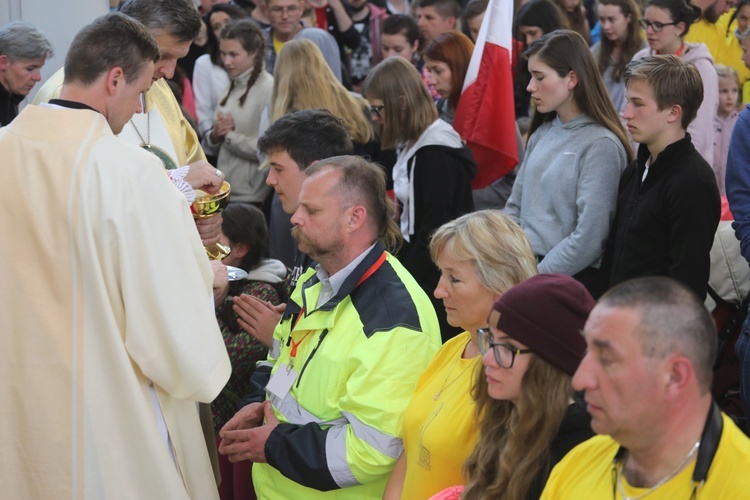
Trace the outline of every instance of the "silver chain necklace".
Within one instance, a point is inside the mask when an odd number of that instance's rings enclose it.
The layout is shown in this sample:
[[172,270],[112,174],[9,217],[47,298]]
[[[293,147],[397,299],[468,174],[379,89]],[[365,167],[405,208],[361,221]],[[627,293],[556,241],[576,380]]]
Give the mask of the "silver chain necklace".
[[141,142],[141,147],[149,151],[151,147],[150,140],[150,114],[146,112],[147,120],[147,140],[144,139],[138,128],[135,124],[132,118],[129,120],[131,124],[136,132]]
[[657,489],[676,476],[686,465],[699,448],[700,446],[700,440],[698,440],[677,467],[648,490],[640,495],[634,497],[630,497],[625,494],[624,488],[622,482],[622,472],[624,468],[624,460],[622,467],[617,472],[617,484],[619,492],[622,496],[623,500],[638,500],[652,493]]
[[[161,161],[166,169],[170,170],[178,168],[174,159],[163,149],[150,143],[150,113],[146,111],[147,131],[147,137],[145,141],[137,126],[135,124],[132,118],[129,120],[133,128],[136,132],[141,142],[140,147],[158,157]],[[144,102],[144,111],[145,109],[145,100]]]

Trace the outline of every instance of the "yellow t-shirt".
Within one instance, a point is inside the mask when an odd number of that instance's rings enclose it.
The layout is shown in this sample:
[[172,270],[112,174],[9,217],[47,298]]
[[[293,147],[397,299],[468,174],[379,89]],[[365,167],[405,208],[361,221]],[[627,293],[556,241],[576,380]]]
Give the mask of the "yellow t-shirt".
[[729,16],[725,14],[715,23],[711,23],[704,19],[699,20],[691,25],[687,35],[683,38],[685,42],[696,43],[702,43],[706,45],[714,60],[714,64],[725,64],[726,38],[726,32]]
[[[566,456],[553,470],[542,495],[542,500],[563,499],[612,499],[613,484],[612,463],[619,446],[610,436],[596,436],[574,448]],[[750,498],[750,475],[748,471],[750,464],[750,441],[734,423],[726,415],[722,415],[724,426],[718,449],[710,468],[705,484],[697,490],[697,500],[737,500]],[[689,499],[693,488],[691,479],[695,464],[695,460],[683,471],[653,492],[646,498],[661,499]],[[635,488],[628,485],[626,479],[622,478],[623,487],[626,495],[636,497],[647,492],[649,488]],[[615,500],[623,498],[615,485]]]
[[285,42],[284,42],[280,40],[274,35],[272,38],[275,54],[278,56]]
[[[736,34],[737,24],[736,19],[726,31],[726,45],[723,59],[723,63],[737,71],[740,83],[740,89],[743,104],[750,102],[746,98],[744,90],[744,86],[750,79],[750,69],[747,68],[742,60],[742,49]],[[733,9],[721,16],[719,23],[723,20],[727,22],[732,13],[736,9]]]
[[424,500],[450,486],[466,483],[462,473],[462,465],[473,449],[478,436],[478,430],[475,419],[475,405],[470,394],[480,357],[465,359],[460,357],[470,339],[470,333],[464,332],[445,343],[422,375],[404,415],[403,424],[403,436],[407,467],[401,498],[413,500]]

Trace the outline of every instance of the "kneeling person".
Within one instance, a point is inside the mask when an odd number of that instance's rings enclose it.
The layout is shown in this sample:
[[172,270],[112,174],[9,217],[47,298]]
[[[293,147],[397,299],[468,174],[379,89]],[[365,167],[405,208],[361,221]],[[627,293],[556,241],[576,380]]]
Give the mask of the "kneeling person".
[[222,442],[219,451],[234,461],[247,459],[257,462],[252,469],[256,491],[262,498],[380,498],[397,457],[402,453],[401,430],[402,416],[419,377],[440,346],[440,332],[430,300],[407,271],[386,249],[397,243],[401,235],[392,218],[393,208],[385,193],[385,176],[381,168],[358,157],[344,156],[319,161],[306,169],[297,210],[291,220],[295,225],[293,233],[303,251],[320,264],[307,270],[300,278],[276,330],[267,362],[256,369],[253,380],[266,391],[255,395],[255,401],[238,412],[221,431]]

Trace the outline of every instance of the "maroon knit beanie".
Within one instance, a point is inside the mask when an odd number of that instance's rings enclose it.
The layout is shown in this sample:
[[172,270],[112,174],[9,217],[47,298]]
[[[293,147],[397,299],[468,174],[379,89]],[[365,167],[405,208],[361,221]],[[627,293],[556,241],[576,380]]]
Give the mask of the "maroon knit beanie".
[[581,332],[595,301],[583,285],[571,277],[560,274],[539,274],[506,291],[495,303],[493,309],[499,312],[500,316],[496,327],[512,338],[524,344],[538,356],[572,377],[586,352],[586,344]]

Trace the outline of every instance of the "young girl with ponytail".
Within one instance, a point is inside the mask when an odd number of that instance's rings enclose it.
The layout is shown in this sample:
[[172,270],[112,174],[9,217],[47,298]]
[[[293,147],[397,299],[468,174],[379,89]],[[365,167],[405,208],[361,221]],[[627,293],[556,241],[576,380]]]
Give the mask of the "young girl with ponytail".
[[247,20],[235,20],[226,25],[220,34],[220,51],[222,62],[230,77],[230,84],[216,110],[216,118],[213,128],[207,135],[204,145],[207,149],[219,149],[217,168],[223,172],[232,189],[231,202],[250,203],[259,207],[271,190],[265,183],[266,172],[260,170],[257,152],[257,143],[262,112],[269,103],[273,89],[273,77],[265,71],[263,54],[264,40],[261,30],[254,22]]

